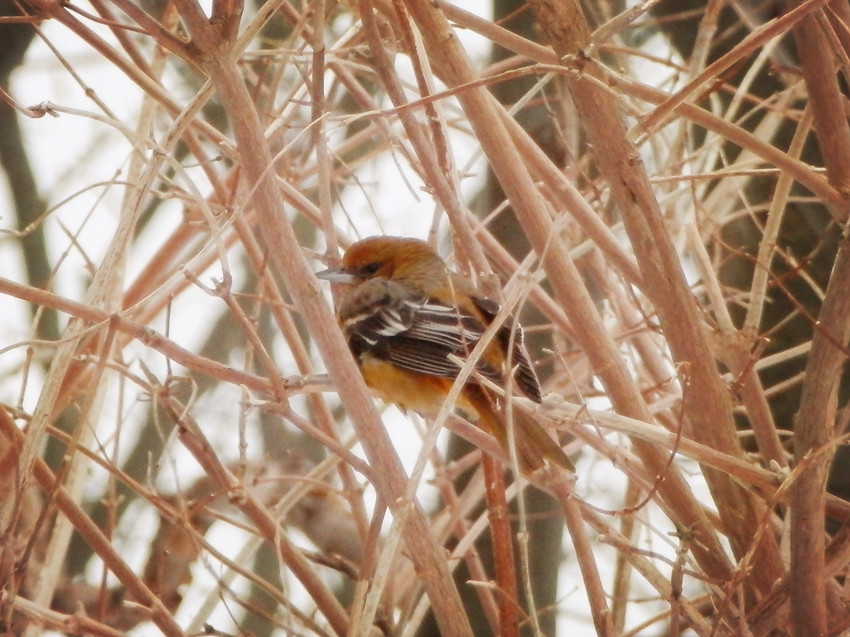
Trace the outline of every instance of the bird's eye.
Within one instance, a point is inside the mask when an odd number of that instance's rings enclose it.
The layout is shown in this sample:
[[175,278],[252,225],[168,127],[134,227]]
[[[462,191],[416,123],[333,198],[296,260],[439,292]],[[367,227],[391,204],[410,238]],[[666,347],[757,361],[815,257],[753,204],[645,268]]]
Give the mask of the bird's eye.
[[381,266],[381,262],[372,262],[366,264],[360,268],[359,274],[365,277],[369,277],[375,274],[379,270]]

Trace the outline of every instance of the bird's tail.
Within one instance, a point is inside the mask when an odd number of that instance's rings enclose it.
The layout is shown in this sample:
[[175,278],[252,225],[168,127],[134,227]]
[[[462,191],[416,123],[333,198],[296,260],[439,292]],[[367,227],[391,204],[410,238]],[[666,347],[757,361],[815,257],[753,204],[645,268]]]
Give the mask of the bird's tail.
[[[511,414],[513,421],[514,438],[520,470],[531,473],[543,467],[546,461],[575,473],[575,467],[559,445],[539,423],[525,409],[515,408]],[[510,450],[507,424],[507,415],[502,407],[502,401],[483,388],[477,387],[469,387],[466,396],[478,413],[479,424],[498,440],[503,449],[510,455]]]

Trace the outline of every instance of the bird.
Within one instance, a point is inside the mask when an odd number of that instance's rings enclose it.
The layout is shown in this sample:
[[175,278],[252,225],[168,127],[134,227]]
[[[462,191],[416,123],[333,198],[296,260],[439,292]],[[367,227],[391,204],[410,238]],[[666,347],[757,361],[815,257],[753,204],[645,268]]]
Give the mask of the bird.
[[[459,374],[462,366],[500,310],[497,303],[479,294],[472,282],[451,270],[427,242],[407,237],[377,236],[360,240],[346,249],[339,266],[316,273],[319,278],[348,285],[338,302],[337,319],[367,385],[384,401],[427,417],[437,415]],[[541,386],[525,351],[522,327],[510,318],[499,328],[478,359],[472,374],[461,390],[455,406],[483,430],[494,436],[509,455],[508,429],[504,407],[506,398],[479,380],[478,375],[505,389],[512,373],[512,385],[537,404],[542,402]],[[564,452],[531,414],[515,408],[513,415],[516,448],[520,469],[530,474],[549,463],[574,472],[574,466]]]

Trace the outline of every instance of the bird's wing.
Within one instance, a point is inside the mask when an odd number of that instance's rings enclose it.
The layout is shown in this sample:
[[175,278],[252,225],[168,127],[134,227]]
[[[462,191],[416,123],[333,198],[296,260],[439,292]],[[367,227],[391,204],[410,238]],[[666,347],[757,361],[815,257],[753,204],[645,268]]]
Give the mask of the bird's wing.
[[[464,360],[481,338],[485,330],[479,319],[469,313],[413,291],[391,280],[375,278],[358,286],[357,294],[339,314],[352,349],[357,356],[366,354],[389,361],[405,370],[428,375],[452,378],[457,376],[460,368],[452,357]],[[496,382],[501,382],[501,372],[480,359],[475,369]]]
[[[514,372],[514,379],[524,394],[537,403],[542,402],[542,394],[538,378],[529,360],[524,341],[524,332],[522,326],[512,317],[508,317],[497,332],[497,337],[510,367]],[[472,300],[476,306],[489,321],[493,320],[500,310],[500,306],[490,299],[472,296]]]

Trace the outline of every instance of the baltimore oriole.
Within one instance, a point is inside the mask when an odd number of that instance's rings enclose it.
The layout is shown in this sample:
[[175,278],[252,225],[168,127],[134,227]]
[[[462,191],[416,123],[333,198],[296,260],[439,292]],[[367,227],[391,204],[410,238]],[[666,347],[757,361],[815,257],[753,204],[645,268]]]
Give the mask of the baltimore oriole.
[[[496,303],[478,295],[470,282],[451,270],[426,242],[414,239],[394,237],[371,237],[353,244],[344,254],[340,267],[317,273],[320,278],[352,285],[339,301],[338,319],[366,382],[383,400],[428,416],[438,412],[460,371],[458,360],[463,361],[480,340],[499,309]],[[481,376],[504,388],[508,373],[514,373],[514,384],[533,401],[541,403],[541,392],[538,380],[525,352],[522,329],[515,321],[506,321],[476,363],[475,369]],[[533,471],[542,467],[545,459],[572,471],[574,467],[561,448],[528,413],[515,408],[513,415],[515,426],[515,443],[522,470]],[[508,435],[503,407],[505,398],[471,378],[462,389],[457,406],[508,450]]]

